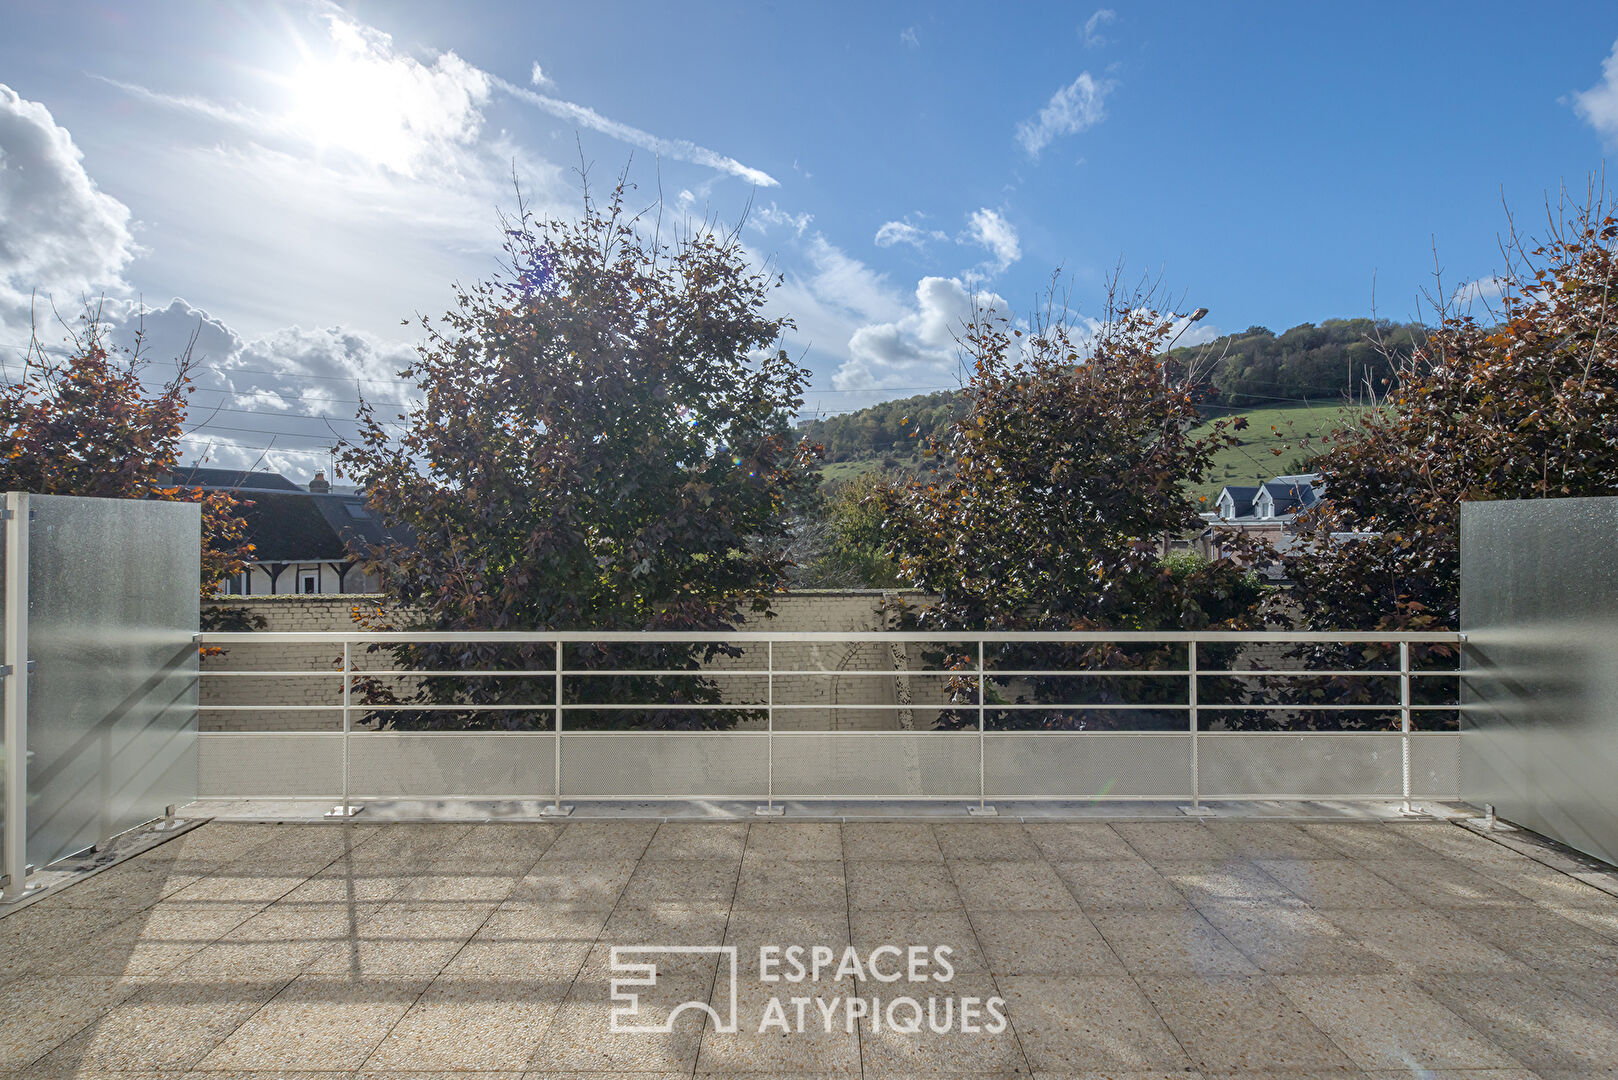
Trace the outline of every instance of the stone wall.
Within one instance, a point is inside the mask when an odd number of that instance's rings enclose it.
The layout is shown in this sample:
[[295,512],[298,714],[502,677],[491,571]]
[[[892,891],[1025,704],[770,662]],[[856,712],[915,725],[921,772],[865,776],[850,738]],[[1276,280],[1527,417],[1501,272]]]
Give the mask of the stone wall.
[[[830,641],[774,646],[773,669],[784,673],[768,678],[765,646],[748,646],[738,657],[717,656],[704,667],[720,685],[726,703],[763,706],[773,693],[777,730],[888,730],[933,726],[943,695],[944,676],[910,673],[924,665],[914,646]],[[247,673],[206,675],[201,681],[202,731],[328,731],[341,729],[341,645],[256,642],[228,646],[222,655],[203,658],[202,671]],[[891,603],[896,599],[912,605],[927,602],[921,593],[853,590],[792,593],[774,599],[769,615],[752,615],[739,629],[750,631],[849,633],[891,628]],[[352,632],[356,610],[374,609],[381,597],[365,595],[236,597],[216,605],[239,609],[262,623],[265,631]],[[356,672],[389,670],[394,662],[390,654],[353,646],[350,660]],[[738,723],[741,728],[764,727],[763,718],[749,718]],[[367,712],[353,710],[356,726],[370,726]],[[889,708],[850,708],[850,702]],[[209,709],[220,704],[235,707],[231,712]]]

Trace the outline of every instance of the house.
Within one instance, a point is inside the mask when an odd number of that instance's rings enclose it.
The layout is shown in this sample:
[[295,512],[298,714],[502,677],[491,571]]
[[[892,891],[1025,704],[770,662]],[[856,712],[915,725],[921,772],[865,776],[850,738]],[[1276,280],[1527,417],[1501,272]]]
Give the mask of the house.
[[223,583],[221,591],[235,595],[374,593],[380,590],[380,580],[362,568],[357,554],[372,546],[391,541],[410,542],[409,530],[390,528],[374,516],[361,492],[352,488],[334,488],[319,471],[305,488],[278,473],[193,467],[177,470],[172,478],[175,485],[230,492],[243,503],[239,513],[247,523],[246,541],[255,547],[253,560],[247,571]]
[[1201,515],[1208,525],[1199,538],[1196,546],[1211,558],[1221,555],[1218,533],[1235,532],[1265,540],[1278,551],[1287,551],[1296,545],[1294,523],[1299,513],[1317,506],[1325,495],[1322,475],[1310,473],[1277,476],[1256,486],[1225,486],[1215,502],[1215,510]]

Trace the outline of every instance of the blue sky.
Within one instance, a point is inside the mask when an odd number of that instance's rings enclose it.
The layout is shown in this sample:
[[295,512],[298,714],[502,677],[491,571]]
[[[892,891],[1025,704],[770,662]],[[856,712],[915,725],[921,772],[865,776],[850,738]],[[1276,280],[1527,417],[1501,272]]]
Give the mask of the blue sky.
[[957,381],[952,334],[974,293],[1023,313],[1058,269],[1083,315],[1098,315],[1109,273],[1162,275],[1171,297],[1212,312],[1189,336],[1371,313],[1411,319],[1432,279],[1435,244],[1447,290],[1497,271],[1505,201],[1531,231],[1562,183],[1582,192],[1618,142],[1618,9],[1610,3],[1545,3],[1527,20],[1520,5],[1026,4],[998,11],[962,4],[165,3],[161,5],[12,2],[0,48],[0,236],[0,340],[11,363],[27,331],[28,295],[104,294],[126,330],[141,302],[157,356],[199,327],[204,364],[188,448],[222,463],[260,463],[305,477],[352,414],[356,394],[392,401],[406,389],[388,381],[418,338],[400,320],[448,307],[451,283],[491,273],[512,169],[543,211],[573,211],[580,146],[601,187],[626,165],[647,200],[660,187],[675,211],[734,221],[751,199],[746,245],[787,277],[777,302],[800,323],[791,346],[815,372],[810,408],[830,412]]

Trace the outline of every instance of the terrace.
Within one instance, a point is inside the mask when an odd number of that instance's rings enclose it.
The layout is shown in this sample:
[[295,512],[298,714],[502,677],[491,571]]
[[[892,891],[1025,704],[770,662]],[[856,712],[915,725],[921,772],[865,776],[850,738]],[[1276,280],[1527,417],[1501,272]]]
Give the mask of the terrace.
[[[1509,797],[1510,816],[1598,854],[1609,844],[1605,640],[1593,629],[1547,631],[1544,614],[1471,606],[1475,625],[1463,634],[896,634],[195,634],[195,593],[167,587],[195,566],[152,572],[150,552],[196,552],[194,508],[112,506],[152,521],[98,527],[93,501],[8,496],[5,710],[7,754],[4,896],[0,896],[0,1076],[745,1076],[1409,1075],[1580,1076],[1618,1061],[1618,874],[1599,860],[1478,812]],[[1490,594],[1575,619],[1600,593],[1505,587],[1527,572],[1496,567]],[[1568,548],[1553,529],[1538,548],[1516,522],[1515,557],[1553,583],[1591,580],[1553,561]],[[78,573],[90,549],[138,584],[111,594]],[[198,669],[198,644],[225,649]]]
[[[1228,818],[1162,820],[1165,808],[1142,803],[1129,820],[745,821],[596,818],[559,823],[428,822],[206,823],[0,920],[0,1069],[18,1076],[587,1076],[591,1075],[1016,1076],[1275,1073],[1353,1075],[1594,1075],[1618,1058],[1618,882],[1589,862],[1519,833],[1484,835],[1452,822],[1305,813],[1233,807]],[[866,978],[791,985],[758,980],[758,947],[799,945],[872,953],[879,945],[951,947],[952,979],[920,987],[921,997],[1003,998],[1004,1029],[910,1034],[867,1016],[822,1023],[812,1005],[803,1031],[757,1030],[771,996],[807,995],[890,999],[915,987]],[[721,1031],[707,1012],[681,1011],[665,1034],[610,1031],[613,945],[736,946],[739,952],[737,1031]],[[640,1010],[654,1018],[691,999],[724,1010],[731,981],[722,953],[657,956],[658,984],[641,990]]]

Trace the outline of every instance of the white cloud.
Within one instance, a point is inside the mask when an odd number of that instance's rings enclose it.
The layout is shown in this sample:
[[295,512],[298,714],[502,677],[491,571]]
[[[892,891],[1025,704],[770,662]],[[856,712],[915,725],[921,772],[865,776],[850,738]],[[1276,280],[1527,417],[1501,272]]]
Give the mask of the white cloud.
[[700,165],[741,178],[759,187],[777,187],[780,183],[766,172],[743,164],[735,159],[683,139],[667,139],[605,117],[588,107],[534,92],[494,77],[494,85],[515,97],[552,115],[634,146],[677,160]]
[[117,293],[128,290],[121,274],[137,253],[127,205],[100,190],[82,166],[82,155],[68,131],[57,124],[44,104],[25,100],[7,86],[0,85],[0,324],[11,338],[28,327],[30,295],[36,290],[62,301],[107,290]]
[[958,278],[923,277],[915,289],[915,305],[895,319],[863,326],[854,332],[848,343],[849,356],[832,378],[838,390],[880,390],[886,388],[948,387],[957,383],[958,355],[957,338],[976,310],[992,307],[1003,313],[1008,310],[1004,299],[990,292],[971,292]]
[[984,267],[991,275],[1003,272],[1021,257],[1019,237],[1014,227],[997,211],[982,207],[970,216],[966,240],[990,251],[991,259]]
[[1035,157],[1056,138],[1082,132],[1099,123],[1104,117],[1104,99],[1113,87],[1112,81],[1097,81],[1085,70],[1071,83],[1057,90],[1036,117],[1020,122],[1016,129],[1016,137],[1028,153]]
[[900,42],[908,48],[913,50],[919,48],[919,40],[917,36],[914,26],[905,28],[899,35]]
[[950,240],[949,235],[940,230],[927,229],[906,221],[888,221],[879,228],[873,239],[874,244],[879,247],[886,248],[902,243],[911,245],[920,251],[929,240]]
[[1100,28],[1117,20],[1117,14],[1113,9],[1102,8],[1093,13],[1083,26],[1084,45],[1089,49],[1106,45],[1110,40],[1100,33]]
[[773,201],[768,208],[754,208],[749,217],[749,222],[754,223],[761,231],[766,227],[776,227],[785,226],[791,229],[796,236],[801,238],[815,216],[805,211],[795,215],[781,209]]
[[530,77],[530,81],[532,85],[544,87],[553,85],[553,80],[548,77],[544,72],[540,64],[537,61],[533,63]]
[[1451,296],[1451,305],[1467,306],[1478,302],[1489,304],[1502,297],[1507,280],[1497,276],[1490,276],[1466,283],[1458,287]]
[[1603,80],[1587,90],[1575,93],[1573,99],[1575,111],[1600,134],[1610,147],[1618,148],[1618,41],[1603,63]]

